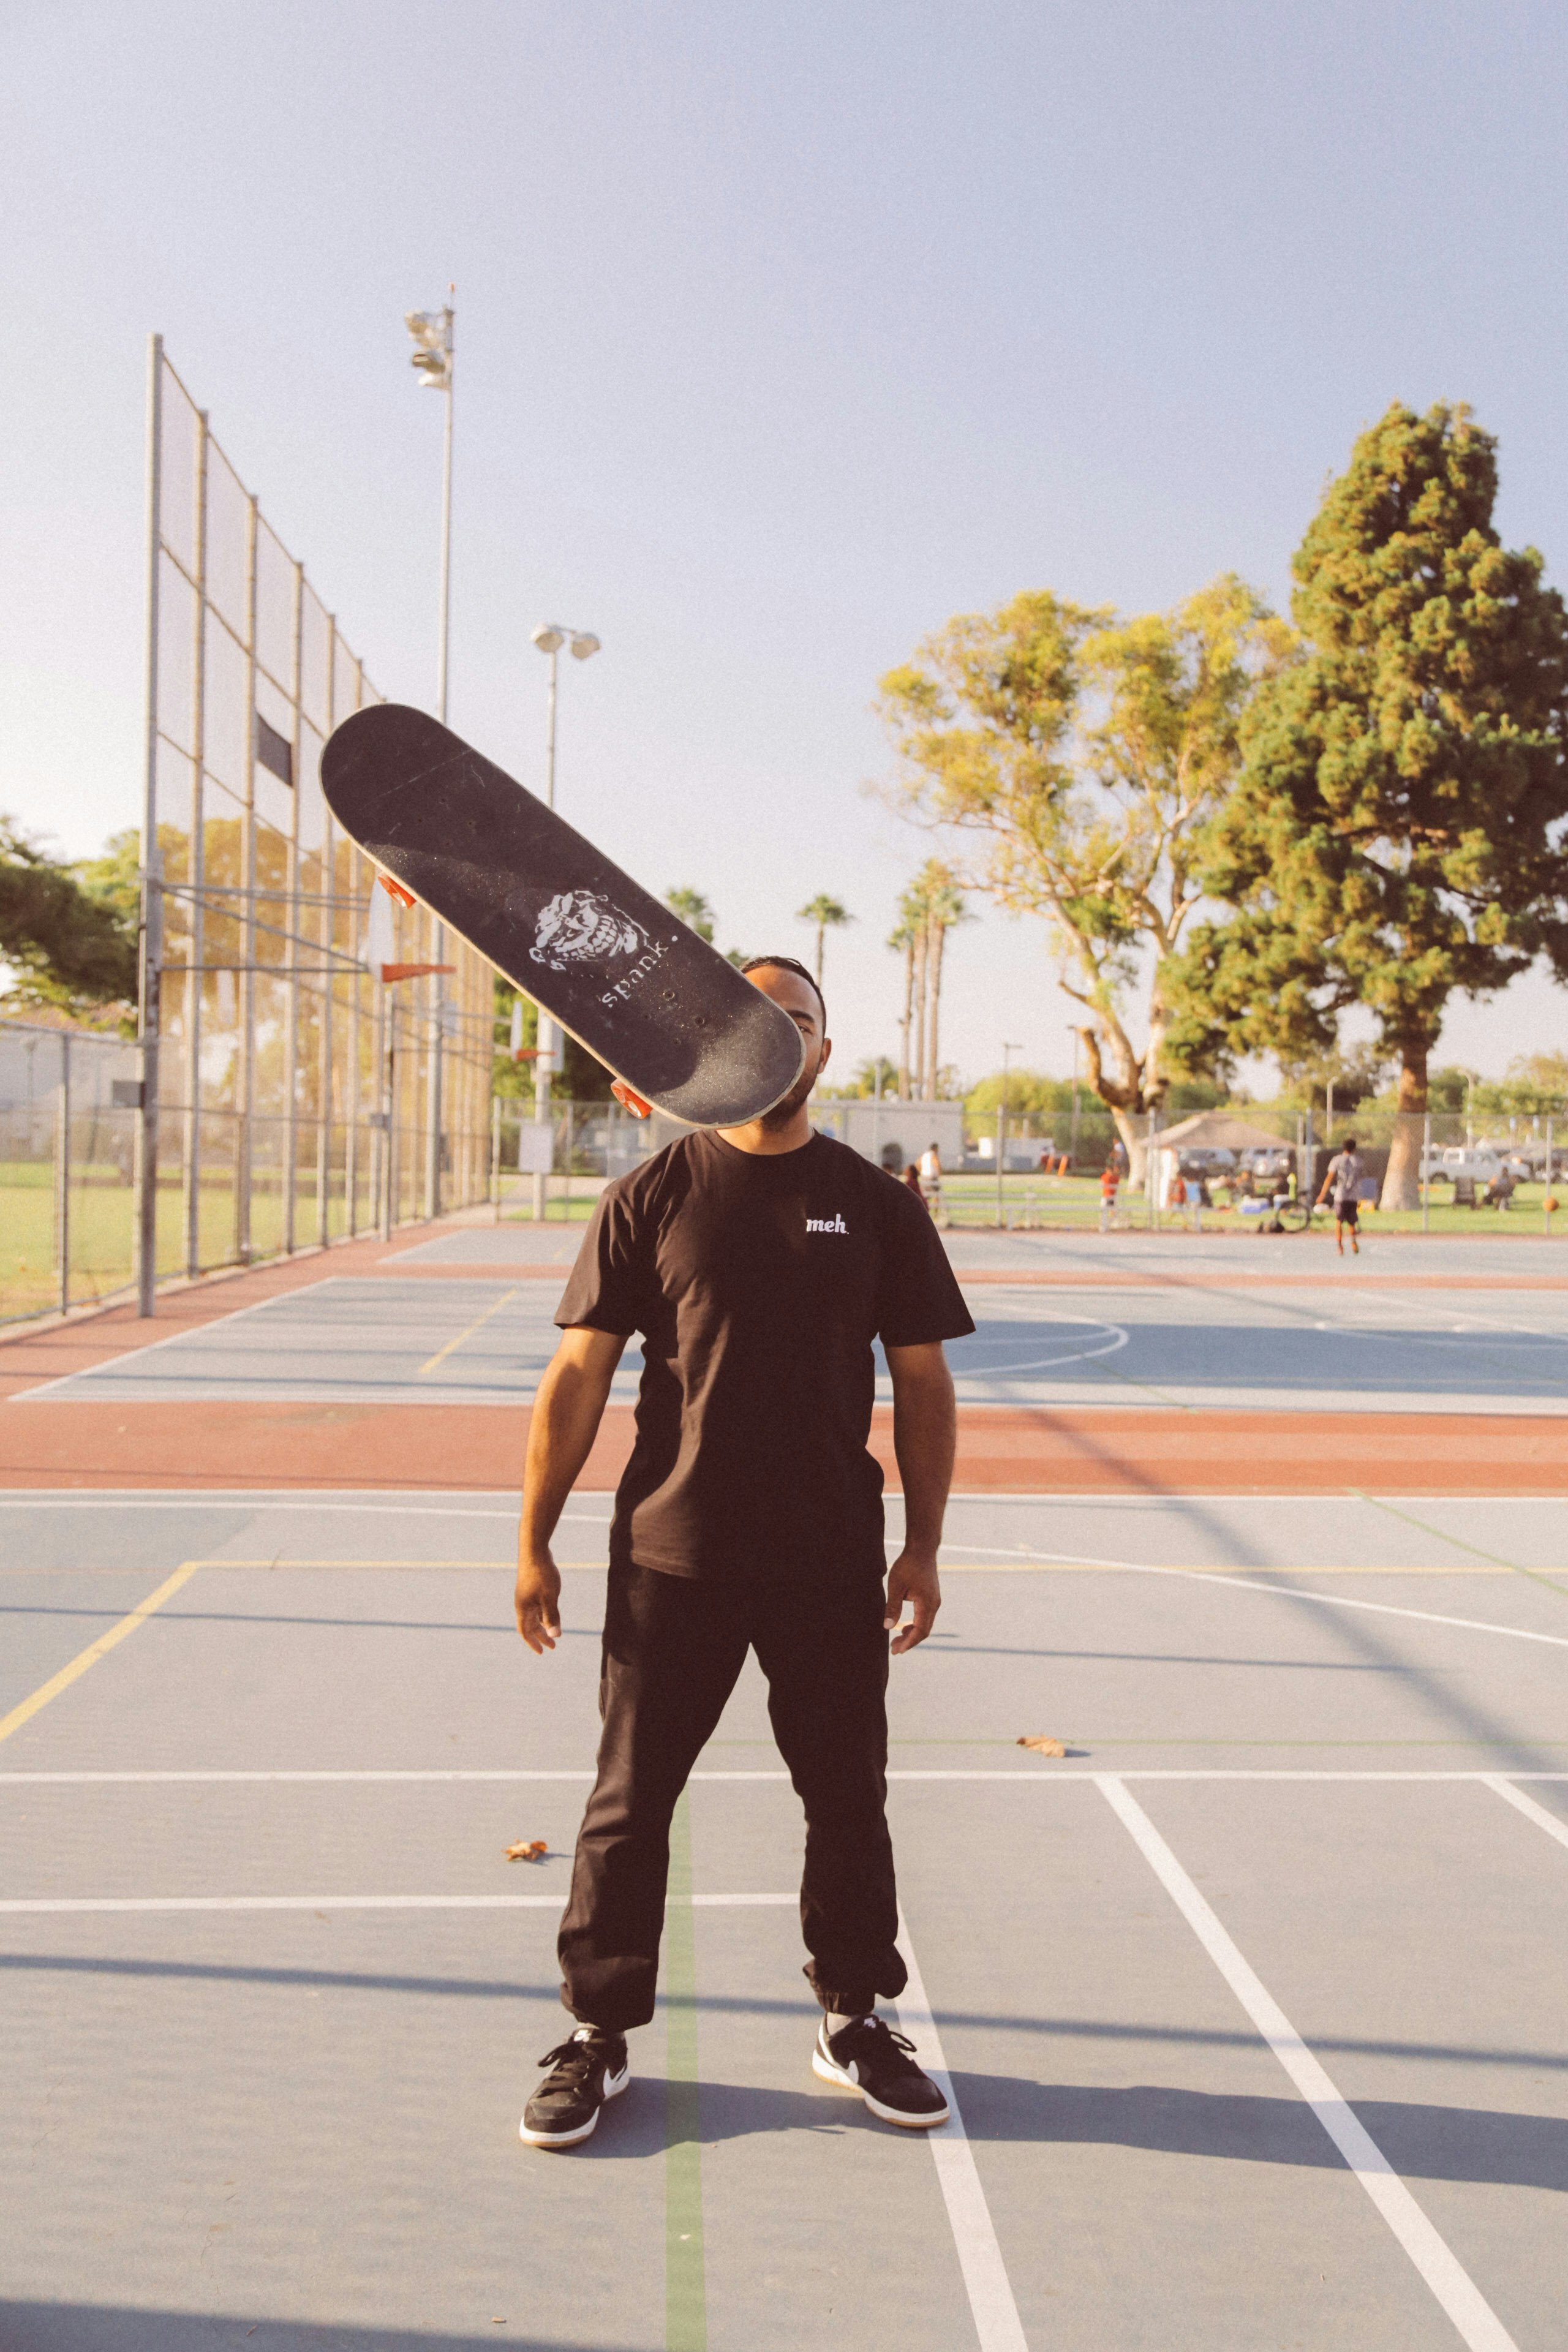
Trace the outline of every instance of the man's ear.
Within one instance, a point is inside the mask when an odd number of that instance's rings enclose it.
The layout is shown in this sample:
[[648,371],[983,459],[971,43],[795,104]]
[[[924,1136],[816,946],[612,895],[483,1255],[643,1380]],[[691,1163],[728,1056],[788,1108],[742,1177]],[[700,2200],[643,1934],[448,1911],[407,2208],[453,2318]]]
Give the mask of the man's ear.
[[822,1044],[817,1069],[818,1075],[827,1065],[832,1050],[832,1040],[825,1037]]

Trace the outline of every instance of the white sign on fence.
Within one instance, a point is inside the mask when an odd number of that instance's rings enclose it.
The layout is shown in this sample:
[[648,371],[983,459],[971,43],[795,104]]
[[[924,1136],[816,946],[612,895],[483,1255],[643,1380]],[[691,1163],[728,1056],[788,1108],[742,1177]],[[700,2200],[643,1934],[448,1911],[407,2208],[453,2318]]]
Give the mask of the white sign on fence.
[[517,1164],[520,1172],[548,1175],[552,1168],[554,1127],[552,1121],[523,1121],[519,1125]]

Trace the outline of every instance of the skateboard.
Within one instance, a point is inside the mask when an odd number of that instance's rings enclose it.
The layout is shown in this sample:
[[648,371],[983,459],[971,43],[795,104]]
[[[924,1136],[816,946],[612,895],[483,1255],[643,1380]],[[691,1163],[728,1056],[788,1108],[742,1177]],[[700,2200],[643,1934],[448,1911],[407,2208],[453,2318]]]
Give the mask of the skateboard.
[[534,795],[423,711],[385,703],[363,709],[336,728],[321,755],[321,789],[336,821],[394,881],[461,936],[647,1104],[693,1127],[741,1125],[773,1107],[796,1081],[805,1053],[796,1024],[717,952]]

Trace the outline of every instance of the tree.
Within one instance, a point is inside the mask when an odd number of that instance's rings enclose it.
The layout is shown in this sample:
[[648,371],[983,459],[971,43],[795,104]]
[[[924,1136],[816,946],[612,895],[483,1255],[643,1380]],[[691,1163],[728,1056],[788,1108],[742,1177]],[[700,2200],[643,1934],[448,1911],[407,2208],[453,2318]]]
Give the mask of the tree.
[[838,901],[825,894],[818,894],[797,912],[797,919],[812,924],[816,928],[815,972],[817,986],[820,992],[823,980],[826,933],[827,929],[845,927],[856,919]]
[[1330,1049],[1279,1060],[1280,1076],[1289,1095],[1315,1108],[1320,1100],[1345,1113],[1379,1094],[1388,1074],[1388,1062],[1374,1045],[1361,1045],[1347,1054],[1336,1045]]
[[1203,864],[1205,884],[1237,910],[1230,920],[1199,927],[1173,984],[1184,1001],[1186,1037],[1194,1049],[1267,1047],[1289,1057],[1331,1045],[1340,1012],[1359,1003],[1375,1016],[1379,1047],[1399,1065],[1395,1130],[1382,1199],[1388,1209],[1415,1206],[1428,1061],[1451,992],[1479,997],[1503,988],[1542,954],[1568,977],[1568,929],[1560,902],[1568,877],[1561,843],[1568,805],[1568,618],[1535,551],[1505,551],[1491,521],[1497,485],[1496,445],[1462,407],[1438,404],[1423,417],[1397,403],[1356,441],[1346,474],[1331,483],[1294,560],[1294,612],[1308,650],[1267,684],[1247,722],[1245,766],[1236,792],[1209,830]]
[[13,820],[0,816],[0,953],[16,973],[13,999],[71,1010],[86,1005],[134,1002],[137,992],[139,895],[133,871],[128,892],[121,874],[123,837],[110,843],[104,857],[84,868],[56,862]]
[[1019,1066],[983,1077],[965,1093],[966,1118],[979,1129],[993,1126],[1005,1097],[1008,1117],[1031,1121],[1050,1121],[1071,1113],[1072,1083]]
[[710,945],[714,940],[715,917],[710,902],[704,895],[691,887],[677,887],[667,890],[664,902],[668,910]]
[[910,1017],[918,1019],[913,1068],[915,1095],[923,1101],[939,1097],[940,1013],[946,934],[955,925],[973,919],[951,866],[934,857],[919,873],[900,901],[900,925],[889,944],[904,947],[906,957],[905,1013],[900,1025],[904,1039],[905,1088],[909,1084]]
[[[957,617],[882,681],[879,704],[901,761],[893,797],[914,818],[976,839],[977,854],[969,879],[1011,910],[1042,914],[1049,923],[1061,986],[1085,1011],[1082,1036],[1091,1087],[1112,1110],[1136,1171],[1142,1171],[1147,1114],[1164,1101],[1173,1074],[1197,1064],[1170,1041],[1164,970],[1202,894],[1194,868],[1194,835],[1228,792],[1239,764],[1238,719],[1257,680],[1284,658],[1289,634],[1241,580],[1226,574],[1170,613],[1118,623],[1108,610],[1075,606],[1048,591],[1025,592],[994,614]],[[1139,977],[1147,976],[1146,1045],[1137,1052],[1123,1019]]]

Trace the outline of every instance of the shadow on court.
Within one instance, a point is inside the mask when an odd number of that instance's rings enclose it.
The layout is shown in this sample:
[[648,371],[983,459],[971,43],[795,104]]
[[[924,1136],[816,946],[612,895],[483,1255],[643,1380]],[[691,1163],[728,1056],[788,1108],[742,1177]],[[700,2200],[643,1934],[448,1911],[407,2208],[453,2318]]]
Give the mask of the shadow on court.
[[[7,2352],[228,2352],[243,2346],[247,2352],[473,2352],[504,2343],[517,2352],[563,2352],[563,2338],[519,2336],[511,2327],[476,2334],[311,2324],[237,2315],[219,2315],[95,2305],[0,2301],[0,2343]],[[644,2348],[599,2343],[595,2352],[644,2352]]]
[[[1205,2093],[1148,2084],[1120,2088],[1032,2084],[1016,2077],[955,2074],[953,2080],[972,2139],[1114,2146],[1162,2153],[1316,2168],[1342,2169],[1342,2159],[1307,2105],[1291,2098]],[[1348,2103],[1397,2173],[1408,2178],[1568,2190],[1568,2120],[1551,2116],[1376,2100]]]

